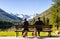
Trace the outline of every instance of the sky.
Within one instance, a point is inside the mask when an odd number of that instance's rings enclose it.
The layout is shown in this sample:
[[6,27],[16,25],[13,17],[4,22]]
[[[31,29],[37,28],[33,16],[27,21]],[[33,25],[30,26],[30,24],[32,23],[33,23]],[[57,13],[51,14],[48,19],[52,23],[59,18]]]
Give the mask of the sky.
[[51,1],[53,0],[0,0],[0,8],[9,13],[16,14],[22,14],[31,15],[37,13],[39,14],[46,10],[50,8],[53,2]]

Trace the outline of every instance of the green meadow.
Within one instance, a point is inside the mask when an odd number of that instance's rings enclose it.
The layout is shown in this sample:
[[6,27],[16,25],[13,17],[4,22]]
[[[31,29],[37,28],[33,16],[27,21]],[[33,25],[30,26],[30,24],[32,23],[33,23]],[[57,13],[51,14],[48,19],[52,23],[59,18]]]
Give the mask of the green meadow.
[[[0,36],[16,36],[16,32],[0,32]],[[40,36],[48,36],[48,33],[46,32],[40,32]],[[54,36],[60,36],[60,35],[56,34],[55,32],[51,32],[51,35]],[[27,36],[28,34],[28,36],[32,36],[32,32],[28,32]],[[22,32],[19,32],[18,36],[22,36]],[[37,35],[38,37],[38,34]]]

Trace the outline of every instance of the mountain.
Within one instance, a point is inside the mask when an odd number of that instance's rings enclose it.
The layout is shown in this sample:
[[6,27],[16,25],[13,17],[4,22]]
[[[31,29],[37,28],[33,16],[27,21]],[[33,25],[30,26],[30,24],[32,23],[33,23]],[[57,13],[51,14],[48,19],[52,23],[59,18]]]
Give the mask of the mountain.
[[22,21],[22,18],[16,16],[8,13],[1,9],[0,10],[0,20],[5,21],[13,21],[17,22]]
[[35,14],[29,15],[19,14],[21,15],[17,14],[15,15],[23,19],[26,18],[29,20],[36,16],[40,15],[39,14]]
[[46,20],[48,18],[49,20],[50,16],[50,11],[49,13],[50,8],[46,10],[40,14],[39,14],[31,19],[30,21],[29,19],[29,23],[31,23],[31,25],[35,23],[34,22],[38,20],[38,17],[41,17],[41,20],[44,21],[43,18],[44,16]]

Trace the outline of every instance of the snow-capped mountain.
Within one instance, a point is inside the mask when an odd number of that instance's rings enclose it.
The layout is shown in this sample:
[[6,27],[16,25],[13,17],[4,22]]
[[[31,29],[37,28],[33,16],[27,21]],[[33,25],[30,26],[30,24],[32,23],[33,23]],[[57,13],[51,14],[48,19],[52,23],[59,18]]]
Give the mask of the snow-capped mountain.
[[15,15],[23,19],[25,18],[29,19],[28,20],[33,18],[34,17],[40,15],[38,14],[27,15],[21,14],[17,14]]

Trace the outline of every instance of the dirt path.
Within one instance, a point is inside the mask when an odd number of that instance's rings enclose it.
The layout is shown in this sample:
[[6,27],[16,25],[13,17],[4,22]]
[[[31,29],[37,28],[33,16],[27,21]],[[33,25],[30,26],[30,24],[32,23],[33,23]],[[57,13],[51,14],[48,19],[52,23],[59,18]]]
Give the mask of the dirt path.
[[28,37],[25,38],[21,37],[0,37],[0,39],[60,39],[60,37],[36,37],[38,38]]

